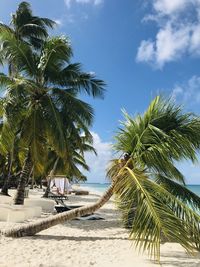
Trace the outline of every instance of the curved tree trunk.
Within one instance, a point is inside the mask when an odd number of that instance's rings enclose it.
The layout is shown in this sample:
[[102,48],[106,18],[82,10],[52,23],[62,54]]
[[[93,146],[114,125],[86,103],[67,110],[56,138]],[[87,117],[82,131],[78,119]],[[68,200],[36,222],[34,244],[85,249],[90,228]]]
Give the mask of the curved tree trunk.
[[19,183],[17,188],[17,192],[14,199],[14,204],[17,205],[23,205],[24,203],[24,199],[25,187],[29,178],[29,176],[32,166],[31,160],[30,151],[29,151],[24,163],[24,164],[20,177]]
[[27,225],[16,227],[6,231],[2,232],[2,234],[8,237],[14,237],[31,236],[41,231],[56,225],[64,222],[68,220],[71,220],[77,217],[92,213],[99,209],[100,208],[110,199],[113,194],[113,190],[117,182],[117,178],[115,180],[108,189],[96,203],[78,208],[55,215],[53,215],[48,218],[42,220],[27,224]]

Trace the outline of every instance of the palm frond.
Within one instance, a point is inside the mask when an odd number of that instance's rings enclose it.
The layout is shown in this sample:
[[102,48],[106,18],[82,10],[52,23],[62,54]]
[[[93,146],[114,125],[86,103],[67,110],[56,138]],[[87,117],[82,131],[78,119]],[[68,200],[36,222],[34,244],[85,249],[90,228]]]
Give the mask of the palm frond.
[[29,45],[17,39],[16,38],[14,34],[12,34],[8,31],[3,30],[0,35],[0,42],[2,43],[5,55],[5,56],[10,62],[14,62],[15,65],[17,65],[18,70],[23,71],[29,75],[32,76],[37,73],[34,55]]
[[54,102],[51,98],[50,96],[47,95],[42,97],[40,100],[40,104],[42,105],[42,120],[44,124],[45,129],[49,144],[52,145],[60,156],[64,155],[65,151],[65,139],[64,130],[65,128],[62,122],[62,118],[60,113]]
[[200,210],[200,197],[191,191],[185,186],[173,181],[167,177],[160,174],[156,174],[158,175],[155,175],[156,180],[155,178],[156,183],[157,183],[168,191],[176,197],[186,204],[190,206],[195,210],[197,211]]
[[46,81],[48,81],[48,79],[51,79],[51,74],[52,76],[54,71],[56,73],[60,71],[61,66],[64,66],[64,64],[68,63],[72,54],[72,49],[70,44],[69,39],[63,36],[64,37],[52,37],[46,40],[46,41],[43,46],[42,53],[38,67],[42,72]]
[[150,255],[156,257],[160,258],[160,249],[161,235],[164,235],[167,240],[180,243],[189,253],[192,253],[194,248],[199,250],[199,246],[193,244],[198,244],[200,235],[198,234],[199,228],[200,218],[195,212],[180,201],[169,192],[159,185],[148,179],[145,173],[137,170],[133,170],[127,167],[118,185],[116,186],[115,191],[123,202],[127,202],[127,206],[126,210],[128,214],[134,203],[136,207],[136,211],[132,220],[132,227],[130,236],[134,241],[137,247],[138,247],[142,250],[148,250]]

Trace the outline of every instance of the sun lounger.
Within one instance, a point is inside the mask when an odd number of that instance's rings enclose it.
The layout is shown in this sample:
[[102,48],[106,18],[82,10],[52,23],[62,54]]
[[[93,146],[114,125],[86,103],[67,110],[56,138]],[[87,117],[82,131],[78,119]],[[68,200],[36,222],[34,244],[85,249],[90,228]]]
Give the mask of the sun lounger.
[[[59,203],[56,203],[61,205],[56,205],[55,208],[57,212],[57,213],[61,213],[63,212],[72,210],[83,206],[75,205],[66,205],[63,201],[59,200],[55,201]],[[80,217],[76,218],[76,220],[104,220],[104,218],[96,214],[92,213],[91,214],[87,214]]]
[[49,198],[55,200],[58,205],[60,200],[61,201],[63,205],[65,203],[62,201],[67,200],[68,200],[68,196],[64,195],[58,195],[51,192],[49,192],[48,197]]

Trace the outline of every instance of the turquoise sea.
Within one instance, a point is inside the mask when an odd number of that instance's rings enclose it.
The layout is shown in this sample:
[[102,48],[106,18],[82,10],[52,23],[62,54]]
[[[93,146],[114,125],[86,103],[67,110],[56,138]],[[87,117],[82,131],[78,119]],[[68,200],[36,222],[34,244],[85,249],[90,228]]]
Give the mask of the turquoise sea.
[[[90,187],[94,189],[96,191],[103,192],[108,188],[110,184],[108,183],[102,183],[104,184],[98,183],[85,183],[80,185],[82,186],[80,187]],[[196,194],[200,196],[200,185],[187,185],[188,188]]]
[[110,183],[83,183],[85,184],[80,184],[82,188],[83,187],[90,187],[94,189],[94,191],[97,191],[102,193],[103,192],[109,187]]
[[200,185],[187,185],[188,189],[189,189],[199,196],[200,196]]

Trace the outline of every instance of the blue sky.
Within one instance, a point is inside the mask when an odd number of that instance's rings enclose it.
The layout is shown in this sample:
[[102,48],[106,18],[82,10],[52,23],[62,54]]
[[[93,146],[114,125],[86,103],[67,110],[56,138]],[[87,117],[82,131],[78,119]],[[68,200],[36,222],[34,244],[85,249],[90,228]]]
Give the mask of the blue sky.
[[[31,0],[31,4],[35,14],[48,17],[57,21],[58,26],[52,33],[68,35],[71,40],[74,52],[74,62],[82,62],[84,70],[93,72],[107,83],[107,91],[104,100],[93,100],[87,97],[82,97],[95,107],[95,121],[92,129],[95,145],[99,155],[96,159],[93,155],[87,155],[88,164],[91,165],[91,171],[88,175],[88,180],[94,182],[105,182],[105,167],[112,154],[110,145],[113,141],[113,137],[122,118],[121,109],[125,108],[131,115],[144,111],[154,96],[160,92],[167,96],[172,95],[180,103],[184,104],[186,110],[200,114],[200,0],[133,0],[40,0]],[[180,167],[186,177],[188,183],[199,184],[199,165],[183,162]],[[8,24],[10,13],[15,11],[17,5],[20,1],[0,0],[0,20]]]

